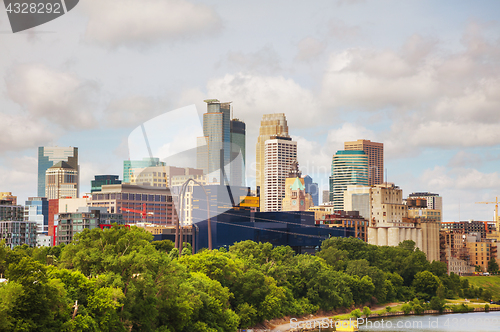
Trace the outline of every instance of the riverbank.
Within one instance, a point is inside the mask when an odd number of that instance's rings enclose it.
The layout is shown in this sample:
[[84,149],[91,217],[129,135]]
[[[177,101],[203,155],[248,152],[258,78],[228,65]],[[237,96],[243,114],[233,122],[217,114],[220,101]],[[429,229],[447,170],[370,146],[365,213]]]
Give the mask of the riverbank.
[[[307,319],[298,319],[291,323],[289,319],[287,323],[274,326],[269,322],[267,326],[264,326],[260,329],[253,329],[253,331],[263,330],[261,331],[286,332],[296,332],[317,330],[319,325],[325,320],[329,320],[338,313],[334,313],[334,315],[328,315],[314,316]],[[421,314],[415,314],[413,311],[406,315],[401,311],[388,312],[380,314],[372,314],[368,316],[368,320],[372,320],[391,317],[406,316],[442,315],[449,314],[459,314],[460,312],[453,311],[452,309],[446,309],[441,312],[437,310],[426,310]],[[483,307],[475,307],[477,308],[472,308],[467,312],[462,312],[462,314],[468,313],[487,312],[495,312],[500,311],[500,307],[492,307],[487,310]],[[373,310],[379,310],[386,307],[377,307]],[[392,306],[396,306],[400,303],[392,304]],[[298,323],[300,323],[300,327],[296,327]],[[351,319],[356,320],[356,317]]]

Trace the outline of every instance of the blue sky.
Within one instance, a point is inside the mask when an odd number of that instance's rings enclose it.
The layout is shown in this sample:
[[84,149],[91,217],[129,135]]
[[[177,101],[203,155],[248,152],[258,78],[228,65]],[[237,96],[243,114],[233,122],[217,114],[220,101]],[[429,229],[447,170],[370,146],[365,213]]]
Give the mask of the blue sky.
[[[91,178],[96,174],[122,174],[122,160],[128,158],[127,136],[140,124],[163,113],[194,104],[200,114],[205,110],[204,99],[213,98],[233,102],[234,115],[247,123],[247,156],[249,165],[253,162],[257,133],[262,114],[280,112],[286,113],[292,137],[298,141],[299,161],[304,173],[309,173],[326,190],[332,155],[341,148],[344,141],[362,138],[385,143],[385,157],[389,180],[402,188],[405,196],[414,191],[432,191],[444,196],[444,220],[457,220],[459,205],[461,219],[493,220],[493,206],[477,205],[475,201],[490,201],[500,194],[500,29],[498,1],[393,1],[387,0],[281,1],[82,0],[75,9],[56,20],[22,33],[12,34],[4,8],[0,9],[0,191],[11,191],[23,201],[36,193],[37,147],[43,145],[78,146],[80,155],[82,192],[89,191]],[[248,184],[252,185],[255,177],[248,166]]]

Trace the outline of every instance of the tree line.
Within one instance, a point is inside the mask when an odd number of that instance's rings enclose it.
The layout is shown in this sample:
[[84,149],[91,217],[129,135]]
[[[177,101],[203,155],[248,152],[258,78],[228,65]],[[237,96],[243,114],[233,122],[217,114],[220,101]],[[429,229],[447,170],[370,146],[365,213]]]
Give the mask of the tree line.
[[286,316],[298,317],[307,314],[370,304],[419,299],[423,302],[456,297],[476,297],[491,298],[487,291],[469,285],[467,281],[454,274],[447,275],[446,264],[434,261],[429,263],[413,241],[406,241],[395,247],[377,247],[354,238],[331,238],[324,241],[316,255],[297,254],[289,247],[246,241],[237,243],[227,249],[203,250],[193,255],[189,244],[184,244],[181,257],[171,241],[152,241],[153,235],[137,227],[128,228],[116,226],[108,230],[85,230],[77,235],[71,244],[64,246],[32,248],[22,245],[12,249],[0,244],[0,273],[9,280],[0,284],[0,331],[94,331],[227,332],[251,326],[263,321]]

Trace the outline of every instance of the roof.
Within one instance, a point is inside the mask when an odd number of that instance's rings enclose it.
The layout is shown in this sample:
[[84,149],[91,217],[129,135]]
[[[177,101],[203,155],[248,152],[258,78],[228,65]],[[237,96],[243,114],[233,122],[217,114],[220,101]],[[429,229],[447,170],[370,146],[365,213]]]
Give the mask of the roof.
[[289,187],[293,190],[305,190],[305,187],[300,180],[300,178],[296,177],[294,183]]
[[56,168],[73,169],[74,171],[74,168],[70,165],[67,163],[63,161],[61,161],[55,164],[51,167],[49,168]]

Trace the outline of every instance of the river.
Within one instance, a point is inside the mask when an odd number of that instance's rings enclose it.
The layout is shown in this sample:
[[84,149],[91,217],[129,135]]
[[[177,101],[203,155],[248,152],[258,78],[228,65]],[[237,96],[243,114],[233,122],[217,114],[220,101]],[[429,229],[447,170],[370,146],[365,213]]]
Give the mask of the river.
[[[359,331],[392,332],[446,332],[485,332],[500,331],[500,311],[493,312],[484,312],[456,314],[436,315],[410,316],[402,316],[390,317],[373,320],[365,321],[359,325]],[[333,331],[332,329],[321,329],[322,332]]]

